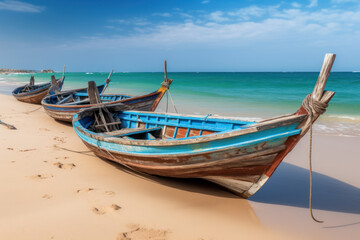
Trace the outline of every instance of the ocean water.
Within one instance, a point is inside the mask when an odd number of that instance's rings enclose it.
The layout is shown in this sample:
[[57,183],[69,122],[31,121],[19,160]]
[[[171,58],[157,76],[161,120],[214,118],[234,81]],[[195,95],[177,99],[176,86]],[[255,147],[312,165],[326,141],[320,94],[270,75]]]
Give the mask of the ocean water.
[[[247,119],[256,120],[294,112],[300,107],[304,97],[312,91],[319,73],[311,72],[273,72],[269,73],[263,72],[228,72],[224,73],[208,72],[175,73],[168,73],[168,77],[174,80],[170,88],[171,95],[177,108],[180,113],[210,114],[229,116],[237,116]],[[360,136],[360,72],[332,72],[325,89],[336,92],[330,103],[326,113],[320,118],[315,127],[315,131],[320,133],[350,136]],[[111,80],[107,93],[121,93],[135,95],[140,95],[152,92],[159,88],[164,77],[163,73],[156,72],[152,73],[112,73]],[[87,81],[94,81],[98,84],[103,84],[109,73],[87,72],[72,72],[67,73],[63,89],[65,90],[87,86]],[[0,75],[0,92],[10,94],[10,90],[19,85],[28,83],[31,74],[11,74],[7,75]],[[35,78],[37,83],[49,81],[52,74],[42,73],[36,73]],[[165,97],[159,109],[164,110]],[[55,73],[56,77],[60,77],[63,73]],[[175,110],[170,107],[171,112]]]

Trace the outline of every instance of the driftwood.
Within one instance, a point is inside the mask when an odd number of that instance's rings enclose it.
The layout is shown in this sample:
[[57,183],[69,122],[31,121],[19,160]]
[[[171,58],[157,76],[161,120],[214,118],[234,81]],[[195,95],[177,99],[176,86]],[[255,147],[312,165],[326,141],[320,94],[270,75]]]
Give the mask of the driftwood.
[[15,130],[16,130],[16,127],[10,124],[8,124],[0,120],[0,124],[4,125],[5,126],[10,129]]

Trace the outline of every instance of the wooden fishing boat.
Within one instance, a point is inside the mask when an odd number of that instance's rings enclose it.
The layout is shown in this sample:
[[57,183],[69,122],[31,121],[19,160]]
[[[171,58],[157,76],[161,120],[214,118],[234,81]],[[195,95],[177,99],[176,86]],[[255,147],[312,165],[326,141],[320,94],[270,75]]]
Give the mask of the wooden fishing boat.
[[123,105],[98,106],[80,111],[73,119],[73,129],[89,149],[99,156],[119,163],[135,171],[153,175],[180,178],[202,178],[221,185],[243,197],[248,198],[260,189],[270,177],[284,158],[288,154],[311,127],[314,122],[326,109],[328,103],[333,96],[335,92],[323,91],[336,55],[327,54],[313,93],[307,96],[299,110],[294,113],[257,122],[243,121],[238,118],[225,117],[201,116],[133,111],[126,110],[127,106]]
[[[86,89],[76,90],[45,97],[42,102],[42,104],[47,114],[57,120],[62,121],[71,122],[74,115],[82,109],[85,108],[89,108],[95,106],[98,102],[91,102],[88,92],[90,89]],[[121,103],[128,105],[132,109],[148,111],[154,111],[172,82],[172,79],[167,79],[166,66],[166,60],[165,63],[165,79],[158,90],[145,95],[135,97],[131,95],[117,94],[103,94],[106,88],[97,87],[99,94],[99,103],[105,105]],[[89,82],[94,87],[95,82]],[[111,80],[108,77],[107,82]]]
[[29,103],[40,104],[42,100],[46,95],[50,94],[54,94],[61,90],[65,79],[64,71],[63,76],[59,79],[55,79],[54,75],[51,76],[51,82],[47,83],[39,84],[35,84],[35,81],[34,76],[31,76],[30,81],[30,83],[19,87],[15,89],[12,93],[15,98],[20,101]]

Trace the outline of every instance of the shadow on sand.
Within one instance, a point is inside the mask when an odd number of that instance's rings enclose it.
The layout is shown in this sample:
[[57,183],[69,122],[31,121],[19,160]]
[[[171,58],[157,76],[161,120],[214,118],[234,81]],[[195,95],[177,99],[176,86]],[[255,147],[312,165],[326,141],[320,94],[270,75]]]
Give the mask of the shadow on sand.
[[[308,208],[309,188],[309,170],[288,163],[282,162],[274,174],[262,188],[248,200],[256,202],[285,205],[299,207]],[[313,208],[323,210],[349,213],[360,214],[360,189],[354,186],[322,174],[313,171]]]
[[[254,195],[249,199],[250,201],[292,206],[298,207],[308,208],[309,186],[309,170],[283,162],[278,168],[274,174],[262,188]],[[313,208],[316,209],[348,213],[360,214],[360,189],[351,185],[325,175],[313,171]],[[213,183],[200,179],[180,179],[155,176],[135,172],[117,163],[101,158],[102,159],[115,167],[135,176],[160,184],[190,192],[194,192],[221,197],[230,198],[240,198],[240,197]]]

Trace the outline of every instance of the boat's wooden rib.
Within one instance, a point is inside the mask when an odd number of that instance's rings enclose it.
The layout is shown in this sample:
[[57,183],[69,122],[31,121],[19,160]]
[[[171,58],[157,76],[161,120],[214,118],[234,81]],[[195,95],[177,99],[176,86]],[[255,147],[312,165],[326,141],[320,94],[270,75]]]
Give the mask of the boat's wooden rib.
[[[323,110],[316,109],[311,106],[312,102],[305,101],[296,113],[282,116],[258,122],[247,122],[234,118],[203,116],[194,116],[178,114],[153,113],[138,111],[127,111],[124,105],[101,105],[80,111],[73,119],[74,128],[77,134],[89,149],[99,156],[119,163],[141,173],[180,178],[202,178],[216,183],[228,189],[245,198],[249,197],[254,194],[263,186],[281,162],[325,109],[334,93],[323,91],[335,55],[326,55],[324,65],[312,96],[319,106],[324,106]],[[102,111],[115,119],[114,123],[119,129],[112,132],[101,130],[97,127],[103,123],[96,123],[94,119],[97,113]]]

